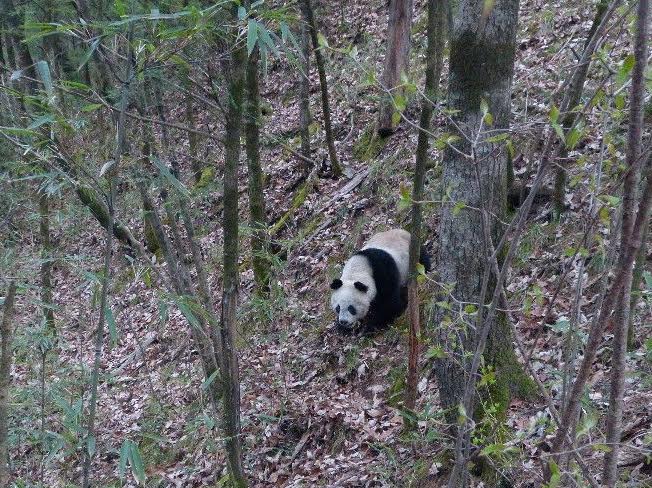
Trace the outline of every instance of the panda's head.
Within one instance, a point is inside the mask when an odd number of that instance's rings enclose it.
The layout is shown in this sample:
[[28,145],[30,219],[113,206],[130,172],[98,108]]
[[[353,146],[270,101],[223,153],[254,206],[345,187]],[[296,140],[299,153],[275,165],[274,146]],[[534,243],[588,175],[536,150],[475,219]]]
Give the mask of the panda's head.
[[344,331],[352,331],[356,324],[366,316],[369,310],[372,299],[369,286],[360,281],[353,281],[339,278],[332,281],[330,286],[333,291],[331,298],[331,306],[333,310],[337,315],[337,326]]

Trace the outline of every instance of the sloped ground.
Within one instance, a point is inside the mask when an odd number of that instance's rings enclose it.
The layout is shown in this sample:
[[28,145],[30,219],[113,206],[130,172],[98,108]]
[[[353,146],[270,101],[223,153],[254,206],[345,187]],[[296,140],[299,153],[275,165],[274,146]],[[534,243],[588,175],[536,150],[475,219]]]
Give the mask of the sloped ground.
[[[406,359],[405,323],[373,338],[342,337],[332,332],[332,317],[327,308],[328,283],[340,263],[370,234],[382,228],[406,224],[407,212],[399,207],[400,187],[410,185],[416,134],[404,124],[374,160],[360,161],[353,157],[355,144],[374,120],[377,92],[363,83],[366,68],[380,72],[386,20],[384,2],[325,2],[319,17],[332,48],[358,45],[359,64],[332,51],[328,70],[339,155],[351,176],[367,174],[354,189],[335,200],[348,181],[321,178],[279,239],[288,248],[287,261],[279,262],[271,300],[263,303],[251,300],[251,271],[243,271],[239,338],[246,470],[254,487],[361,486],[429,486],[443,468],[441,452],[446,445],[430,363],[423,365],[418,432],[405,435],[399,406]],[[187,322],[161,293],[147,285],[147,279],[118,252],[114,255],[111,298],[119,336],[103,355],[98,417],[98,453],[94,467],[100,486],[118,486],[119,447],[127,437],[137,442],[146,464],[149,486],[206,486],[218,484],[225,472],[220,440],[203,392],[201,369],[191,344]],[[566,249],[578,243],[590,199],[588,189],[600,152],[602,135],[592,130],[571,159],[582,163],[573,167],[567,219],[557,226],[547,223],[549,203],[538,207],[510,282],[512,317],[532,353],[532,361],[541,380],[554,382],[553,393],[559,399],[562,334],[549,325],[537,334],[559,277],[568,268],[549,322],[558,325],[571,313],[579,260],[563,256]],[[100,270],[101,233],[88,215],[80,222],[62,221],[56,236],[64,253],[85,255],[81,265],[59,264],[55,297],[60,325],[59,357],[48,357],[47,389],[57,408],[47,407],[46,425],[54,442],[62,445],[45,464],[44,486],[64,486],[79,479],[80,452],[71,451],[79,424],[78,401],[92,365],[92,342],[98,307],[88,308],[95,287],[79,269]],[[559,85],[572,61],[572,49],[580,51],[593,14],[592,5],[525,1],[522,6],[514,89],[514,123],[517,145],[516,172],[524,176],[537,162],[537,147],[529,143],[548,125],[549,93]],[[39,478],[39,358],[26,335],[19,339],[14,398],[17,451],[14,466],[21,478],[33,482]],[[508,414],[512,451],[500,458],[518,486],[537,486],[546,408],[544,401],[515,401]],[[630,358],[626,420],[630,458],[646,449],[651,416],[647,348],[649,307],[641,300],[637,325],[639,348]],[[272,108],[263,131],[295,145],[298,110],[293,96],[296,80],[284,62],[272,61],[262,94]],[[300,163],[277,145],[268,144],[262,158],[270,178],[266,191],[270,220],[277,220],[290,205],[292,191],[300,177]],[[212,270],[210,277],[215,303],[219,304],[221,219],[216,202],[220,189],[210,187],[196,198],[195,213]],[[610,351],[605,347],[595,371],[586,418],[597,422],[582,438],[589,443],[600,442],[600,413],[606,409]],[[425,2],[417,1],[412,62],[414,73],[421,73],[425,18]],[[582,297],[581,326],[592,317],[597,289],[593,273]],[[426,221],[431,251],[436,252],[436,208],[430,205]],[[620,36],[611,51],[614,67],[628,50],[626,36]],[[25,305],[22,310],[28,334],[38,321],[36,308]],[[318,79],[312,74],[313,115],[319,122]],[[429,200],[437,200],[437,169],[428,174]],[[326,158],[320,130],[314,136],[315,161]],[[121,214],[137,230],[140,216],[130,213],[126,195]],[[645,467],[638,466],[631,476],[643,484]],[[589,463],[599,468],[603,454],[596,449]],[[417,99],[407,109],[406,116],[416,121]],[[205,153],[219,162],[219,149],[208,145]],[[186,139],[177,134],[176,144],[182,157]],[[170,115],[183,118],[181,104]],[[428,285],[423,295],[433,296],[434,286]],[[197,113],[203,124],[210,114]],[[182,159],[186,175],[191,161]]]

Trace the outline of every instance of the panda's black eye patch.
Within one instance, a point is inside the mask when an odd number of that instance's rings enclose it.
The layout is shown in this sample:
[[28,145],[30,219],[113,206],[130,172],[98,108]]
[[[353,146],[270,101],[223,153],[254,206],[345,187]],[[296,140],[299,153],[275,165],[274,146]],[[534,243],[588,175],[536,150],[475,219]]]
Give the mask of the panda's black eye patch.
[[337,305],[335,310],[337,314],[338,313],[340,312],[340,307],[341,306]]
[[348,307],[348,311],[353,315],[356,315],[356,311],[357,312],[354,306],[352,306],[352,305]]

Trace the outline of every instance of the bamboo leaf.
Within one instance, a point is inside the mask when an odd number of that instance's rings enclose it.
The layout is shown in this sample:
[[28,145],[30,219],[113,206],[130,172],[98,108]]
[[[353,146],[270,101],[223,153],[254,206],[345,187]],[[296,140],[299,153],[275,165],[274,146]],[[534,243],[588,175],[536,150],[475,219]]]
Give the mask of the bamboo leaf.
[[110,339],[110,343],[114,346],[118,343],[118,333],[115,319],[111,309],[108,304],[105,308],[105,315],[109,332]]
[[132,473],[138,484],[144,484],[146,477],[145,469],[143,461],[138,447],[136,443],[130,441],[130,462],[132,470]]
[[258,39],[258,31],[257,22],[252,19],[248,19],[247,42],[247,52],[250,56],[255,47],[256,43]]

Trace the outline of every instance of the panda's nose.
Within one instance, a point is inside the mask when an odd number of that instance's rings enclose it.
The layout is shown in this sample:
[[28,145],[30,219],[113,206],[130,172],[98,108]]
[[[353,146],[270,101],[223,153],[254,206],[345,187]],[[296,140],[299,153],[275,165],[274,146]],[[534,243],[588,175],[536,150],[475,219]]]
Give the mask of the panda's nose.
[[349,320],[345,319],[339,319],[338,322],[338,326],[346,328],[350,328],[351,327],[351,323]]

